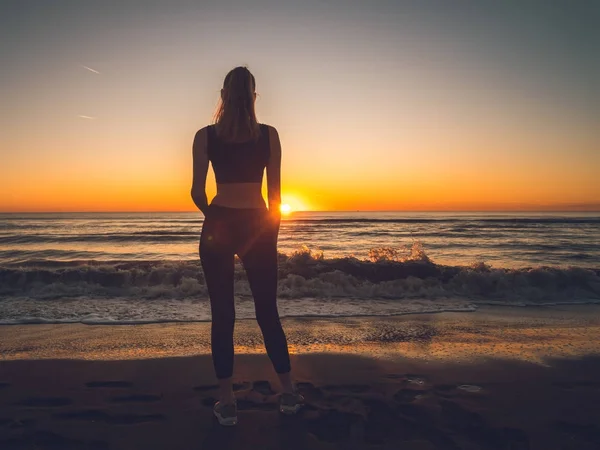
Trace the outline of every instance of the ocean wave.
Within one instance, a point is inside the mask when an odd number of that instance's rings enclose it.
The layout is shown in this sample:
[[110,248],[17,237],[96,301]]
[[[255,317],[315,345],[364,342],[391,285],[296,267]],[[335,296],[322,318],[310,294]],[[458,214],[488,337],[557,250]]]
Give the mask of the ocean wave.
[[[543,266],[517,269],[495,268],[481,262],[467,266],[454,266],[437,264],[431,261],[417,241],[412,247],[404,249],[383,248],[371,249],[368,261],[352,257],[325,258],[323,254],[304,248],[288,255],[279,254],[279,297],[284,300],[309,297],[323,299],[401,300],[412,299],[438,300],[457,297],[474,301],[488,301],[527,304],[600,300],[600,270],[580,267],[555,268]],[[206,298],[207,294],[203,273],[198,261],[126,261],[112,262],[92,261],[84,262],[32,261],[24,265],[0,267],[0,300],[16,297],[51,301],[57,299],[84,297],[104,298],[173,299]],[[235,291],[238,296],[249,299],[251,294],[242,266],[237,262],[235,272]]]

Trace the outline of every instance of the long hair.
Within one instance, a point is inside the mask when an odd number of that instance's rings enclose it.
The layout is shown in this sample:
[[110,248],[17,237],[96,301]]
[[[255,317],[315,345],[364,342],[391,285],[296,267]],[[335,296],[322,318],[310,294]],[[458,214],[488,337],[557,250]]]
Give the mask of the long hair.
[[260,135],[260,128],[257,121],[254,104],[255,78],[246,67],[240,66],[231,70],[224,79],[222,95],[214,117],[217,136],[225,141],[234,141],[240,138],[251,139],[257,139]]

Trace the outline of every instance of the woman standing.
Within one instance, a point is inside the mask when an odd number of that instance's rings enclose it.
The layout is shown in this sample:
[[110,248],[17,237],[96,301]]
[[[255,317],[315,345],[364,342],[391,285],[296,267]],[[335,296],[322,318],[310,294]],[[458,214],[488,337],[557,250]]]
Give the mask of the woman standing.
[[[280,322],[277,307],[277,241],[280,223],[280,182],[281,146],[276,128],[257,122],[255,111],[255,78],[246,67],[236,67],[226,75],[214,124],[201,129],[196,133],[193,144],[193,182],[191,191],[192,199],[205,216],[200,241],[200,257],[210,299],[212,316],[211,343],[213,364],[220,387],[220,397],[214,408],[214,413],[222,425],[235,425],[237,421],[237,408],[232,386],[232,378],[234,353],[233,336],[235,319],[234,296],[234,254],[238,255],[243,264],[255,302],[256,317],[264,338],[266,349],[281,383],[280,412],[292,415],[300,409],[302,397],[294,392],[290,371],[290,362],[286,338]],[[209,206],[205,189],[209,160],[212,164],[217,184],[217,193]],[[262,196],[262,179],[265,168],[267,173],[268,209]]]

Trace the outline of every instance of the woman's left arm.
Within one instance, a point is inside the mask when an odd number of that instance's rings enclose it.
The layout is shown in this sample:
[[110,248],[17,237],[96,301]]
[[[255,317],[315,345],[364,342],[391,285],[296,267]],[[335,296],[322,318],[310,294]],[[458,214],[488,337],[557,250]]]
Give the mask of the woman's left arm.
[[196,134],[194,138],[192,151],[193,155],[193,172],[191,192],[191,196],[198,209],[200,209],[206,217],[208,210],[208,203],[205,189],[209,163],[207,149],[207,131],[206,127],[199,130]]
[[281,204],[281,144],[277,130],[273,127],[269,126],[270,157],[266,167],[269,211],[272,218],[277,224],[278,227],[281,219],[281,212],[280,208]]

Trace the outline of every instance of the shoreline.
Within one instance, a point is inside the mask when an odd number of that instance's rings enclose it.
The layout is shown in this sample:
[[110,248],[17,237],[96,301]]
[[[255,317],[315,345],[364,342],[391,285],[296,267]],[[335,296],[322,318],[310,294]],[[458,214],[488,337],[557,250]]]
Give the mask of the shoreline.
[[[595,299],[572,302],[554,302],[529,304],[525,303],[521,304],[516,303],[510,304],[505,304],[501,302],[491,302],[473,303],[469,305],[472,309],[463,308],[417,311],[396,312],[384,314],[357,314],[347,315],[341,314],[337,315],[317,314],[295,315],[280,315],[281,320],[289,320],[287,321],[310,319],[339,320],[352,319],[392,318],[404,316],[421,316],[450,313],[473,313],[482,312],[489,313],[491,309],[504,310],[522,310],[527,309],[545,311],[550,311],[555,307],[571,307],[575,308],[582,307],[597,307],[600,314],[600,300]],[[49,320],[36,319],[29,322],[16,322],[8,323],[0,321],[0,331],[2,327],[19,326],[60,325],[117,326],[156,325],[173,324],[202,324],[212,322],[208,319],[198,319],[180,320],[174,319],[156,320],[106,321],[80,320],[69,321],[59,320],[55,321]],[[255,321],[255,317],[236,318],[236,322]]]

